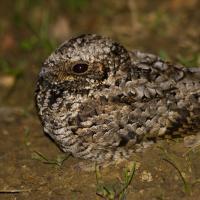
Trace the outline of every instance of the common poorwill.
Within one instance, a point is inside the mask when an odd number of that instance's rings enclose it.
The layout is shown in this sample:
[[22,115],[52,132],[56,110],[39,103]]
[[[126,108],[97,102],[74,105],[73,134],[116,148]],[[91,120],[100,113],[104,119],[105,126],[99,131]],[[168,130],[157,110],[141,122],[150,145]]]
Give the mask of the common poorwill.
[[37,85],[36,94],[36,102],[38,110],[45,132],[55,141],[64,152],[71,152],[73,156],[100,162],[129,157],[130,153],[142,147],[145,141],[157,140],[161,138],[170,137],[178,137],[199,132],[200,128],[200,70],[197,68],[186,68],[180,65],[175,65],[164,61],[157,56],[137,51],[128,51],[120,44],[108,38],[91,34],[77,37],[65,42],[49,56],[42,66]]

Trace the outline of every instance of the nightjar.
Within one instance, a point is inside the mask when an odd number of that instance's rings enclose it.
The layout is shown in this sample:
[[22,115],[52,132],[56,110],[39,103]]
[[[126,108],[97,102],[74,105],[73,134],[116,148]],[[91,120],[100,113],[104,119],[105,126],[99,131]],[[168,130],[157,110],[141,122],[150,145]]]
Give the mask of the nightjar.
[[117,160],[123,158],[128,158],[131,153],[142,148],[145,142],[152,141],[168,137],[177,137],[191,134],[195,134],[200,131],[200,70],[197,68],[187,68],[177,64],[173,64],[163,61],[160,57],[138,51],[128,51],[120,44],[108,38],[92,34],[85,34],[65,42],[48,57],[44,63],[39,74],[36,92],[36,103],[39,115],[41,119],[44,130],[58,145],[65,152],[70,152],[73,156],[94,161],[101,163],[106,161]]

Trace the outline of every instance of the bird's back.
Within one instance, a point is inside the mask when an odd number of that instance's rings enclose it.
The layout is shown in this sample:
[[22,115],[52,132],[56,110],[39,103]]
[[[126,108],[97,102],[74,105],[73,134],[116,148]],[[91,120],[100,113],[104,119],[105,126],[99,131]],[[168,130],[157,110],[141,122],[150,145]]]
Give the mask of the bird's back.
[[132,84],[132,88],[135,88],[138,99],[138,101],[132,103],[136,110],[141,109],[138,119],[140,118],[141,114],[150,112],[146,119],[144,125],[147,138],[179,135],[186,134],[192,134],[195,132],[199,132],[200,128],[200,70],[197,68],[186,68],[180,65],[174,65],[168,62],[163,61],[162,59],[154,55],[142,53],[137,51],[130,52],[133,68],[132,77],[136,78],[138,83]]

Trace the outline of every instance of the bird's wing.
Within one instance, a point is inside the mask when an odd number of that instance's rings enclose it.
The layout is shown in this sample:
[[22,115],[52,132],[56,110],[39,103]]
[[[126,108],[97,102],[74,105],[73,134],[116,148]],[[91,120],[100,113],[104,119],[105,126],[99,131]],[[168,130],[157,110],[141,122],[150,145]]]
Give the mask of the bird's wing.
[[155,81],[156,76],[161,76],[161,74],[163,78],[166,77],[167,79],[172,78],[176,81],[178,81],[183,78],[186,77],[194,77],[199,78],[200,76],[200,68],[196,67],[192,67],[188,66],[186,67],[180,64],[175,64],[168,61],[165,61],[161,58],[160,57],[153,54],[145,53],[138,51],[130,51],[129,53],[130,55],[131,61],[134,70],[134,68],[141,72],[147,78],[151,79]]

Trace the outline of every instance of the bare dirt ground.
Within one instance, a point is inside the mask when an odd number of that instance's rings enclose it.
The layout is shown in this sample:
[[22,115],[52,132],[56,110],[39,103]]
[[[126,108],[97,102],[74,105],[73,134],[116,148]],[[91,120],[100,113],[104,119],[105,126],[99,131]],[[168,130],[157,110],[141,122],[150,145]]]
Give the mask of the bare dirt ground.
[[[170,199],[199,199],[200,193],[200,153],[199,148],[190,151],[185,147],[181,138],[170,140],[161,141],[141,153],[135,153],[128,163],[122,163],[118,165],[112,165],[103,169],[92,168],[88,172],[79,167],[91,164],[85,161],[64,155],[57,147],[43,132],[34,107],[34,90],[37,77],[41,64],[53,49],[62,41],[80,33],[97,33],[113,37],[127,47],[157,54],[164,58],[188,66],[200,66],[200,30],[199,23],[200,19],[199,6],[198,0],[192,0],[146,1],[136,2],[132,0],[120,1],[91,1],[87,0],[67,1],[30,1],[23,0],[16,3],[2,0],[0,11],[0,39],[1,43],[0,54],[0,200],[40,200],[111,199],[125,199],[129,200],[150,199],[160,200]],[[131,175],[131,163],[135,163],[135,170],[131,182],[125,190],[124,197],[118,195],[127,179],[126,174]]]

